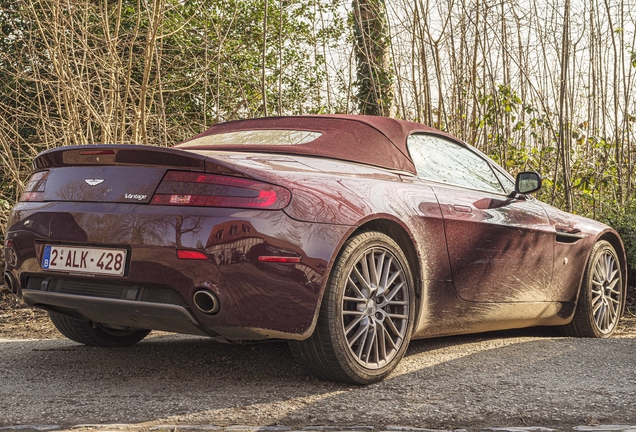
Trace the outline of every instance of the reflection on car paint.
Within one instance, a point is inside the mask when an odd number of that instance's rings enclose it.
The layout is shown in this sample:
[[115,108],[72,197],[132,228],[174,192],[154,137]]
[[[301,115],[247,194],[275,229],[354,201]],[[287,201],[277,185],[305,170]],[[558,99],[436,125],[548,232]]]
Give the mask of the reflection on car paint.
[[[166,284],[179,292],[189,303],[196,287],[206,287],[221,299],[221,309],[217,315],[205,315],[190,307],[189,312],[203,333],[230,339],[305,338],[312,332],[329,273],[346,238],[361,230],[382,229],[402,240],[414,270],[418,308],[415,338],[534,325],[564,325],[571,316],[591,246],[602,236],[617,239],[615,231],[602,224],[559,211],[538,201],[418,179],[406,145],[410,132],[424,133],[457,143],[453,138],[420,125],[388,119],[361,120],[342,117],[333,120],[333,128],[318,139],[326,146],[299,154],[280,154],[281,150],[260,149],[258,155],[234,148],[189,151],[131,146],[96,146],[113,152],[105,155],[82,155],[80,147],[49,150],[35,160],[35,168],[51,170],[45,191],[47,202],[20,202],[9,217],[7,237],[15,241],[12,250],[6,252],[9,271],[21,281],[41,271],[39,262],[45,242],[75,245],[123,245],[131,249],[127,284]],[[167,208],[126,202],[126,194],[146,195],[149,201],[168,168],[249,178],[287,188],[293,196],[289,205],[279,212],[238,209]],[[256,257],[264,255],[299,255],[299,264],[262,263]],[[178,260],[176,247],[206,252],[211,261]],[[578,229],[581,239],[567,243],[557,240],[556,225]],[[304,116],[290,119],[264,119],[259,122],[315,124],[316,117]],[[373,153],[374,138],[392,148]],[[340,143],[341,147],[331,159],[322,154]],[[106,180],[92,187],[84,180],[95,178]],[[614,241],[619,256],[625,257],[619,240]],[[355,148],[360,145],[367,145],[369,155]],[[327,125],[329,117],[317,117]],[[334,136],[342,137],[342,143],[333,141]]]

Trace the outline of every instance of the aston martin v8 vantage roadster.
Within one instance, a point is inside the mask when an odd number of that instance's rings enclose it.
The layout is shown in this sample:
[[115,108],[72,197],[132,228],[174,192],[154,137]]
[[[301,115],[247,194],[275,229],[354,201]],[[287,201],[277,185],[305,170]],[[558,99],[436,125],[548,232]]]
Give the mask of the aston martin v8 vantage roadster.
[[534,326],[560,326],[567,336],[606,337],[613,332],[624,309],[627,259],[618,233],[604,224],[561,211],[530,196],[541,187],[541,176],[531,171],[512,177],[479,151],[444,133],[419,124],[386,118],[348,115],[310,115],[242,120],[220,124],[173,148],[127,145],[89,145],[58,148],[41,153],[34,161],[34,171],[10,217],[4,248],[6,264],[5,284],[28,305],[45,309],[60,333],[79,343],[106,347],[131,345],[143,339],[152,329],[208,336],[224,342],[288,339],[292,353],[303,367],[320,378],[366,384],[385,378],[402,358],[411,339]]

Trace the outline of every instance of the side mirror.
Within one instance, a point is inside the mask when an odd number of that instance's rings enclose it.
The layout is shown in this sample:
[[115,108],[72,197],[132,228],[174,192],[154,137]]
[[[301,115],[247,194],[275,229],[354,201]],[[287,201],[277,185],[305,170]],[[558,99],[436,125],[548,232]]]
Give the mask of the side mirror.
[[541,189],[542,183],[542,178],[538,173],[534,172],[521,172],[517,174],[515,186],[515,192],[522,194],[527,194],[535,192]]

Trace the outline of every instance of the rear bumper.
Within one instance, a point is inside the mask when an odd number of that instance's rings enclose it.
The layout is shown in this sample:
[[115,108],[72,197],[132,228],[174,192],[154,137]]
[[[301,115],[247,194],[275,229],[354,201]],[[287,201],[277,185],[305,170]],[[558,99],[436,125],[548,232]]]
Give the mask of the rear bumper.
[[210,334],[199,329],[199,324],[189,310],[183,307],[165,304],[156,304],[138,301],[96,298],[83,296],[35,291],[31,290],[22,290],[23,301],[30,306],[39,306],[52,311],[91,321],[113,325],[145,329],[151,329],[178,332],[180,333],[205,335]]
[[[108,324],[214,336],[234,340],[278,338],[302,339],[311,334],[329,267],[341,241],[351,227],[346,226],[304,223],[291,219],[281,211],[264,211],[170,207],[133,204],[77,203],[21,203],[12,211],[6,238],[13,239],[14,262],[6,268],[18,282],[17,294],[29,305],[77,314],[89,320]],[[128,249],[129,260],[124,277],[73,274],[42,270],[40,264],[45,243],[92,247],[118,247]],[[194,306],[192,298],[197,289],[207,289],[217,296],[221,306],[216,315],[203,314]],[[300,256],[297,265],[258,262],[258,255],[279,253]],[[190,249],[205,252],[211,259],[203,261],[177,259],[177,249]],[[175,291],[179,298],[161,303],[143,296],[152,291],[157,292]],[[72,287],[91,285],[90,289]]]

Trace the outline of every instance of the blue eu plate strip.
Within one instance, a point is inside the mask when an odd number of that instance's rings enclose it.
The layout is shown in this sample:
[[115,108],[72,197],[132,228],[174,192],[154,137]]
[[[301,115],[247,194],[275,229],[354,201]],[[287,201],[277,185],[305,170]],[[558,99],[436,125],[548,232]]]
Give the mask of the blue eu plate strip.
[[47,245],[46,247],[45,245],[42,263],[42,268],[45,269],[49,269],[50,262],[51,246]]

